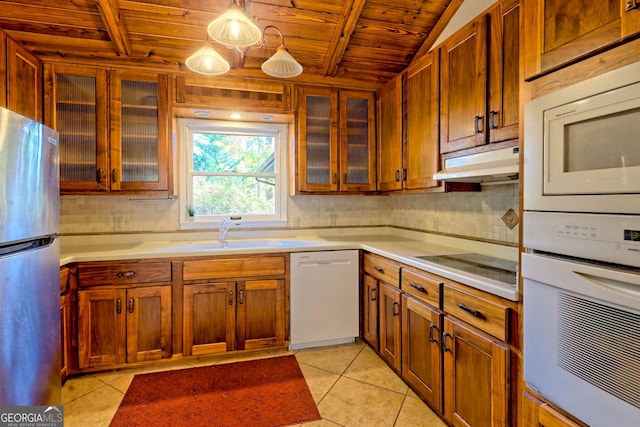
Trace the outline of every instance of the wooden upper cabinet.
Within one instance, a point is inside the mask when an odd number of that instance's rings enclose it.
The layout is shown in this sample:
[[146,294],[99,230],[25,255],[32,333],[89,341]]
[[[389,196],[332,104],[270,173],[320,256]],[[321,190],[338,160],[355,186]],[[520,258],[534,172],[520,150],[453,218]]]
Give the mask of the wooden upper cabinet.
[[377,92],[377,123],[378,147],[377,151],[378,163],[378,191],[390,191],[402,189],[403,158],[402,141],[403,114],[402,105],[402,76],[398,76],[389,82]]
[[440,154],[438,137],[439,133],[439,86],[438,81],[439,77],[438,54],[428,54],[417,63],[417,68],[409,67],[406,74],[405,91],[405,110],[406,125],[403,154],[404,160],[404,187],[409,190],[433,188],[438,187],[440,183],[433,179],[433,174],[438,171],[440,164]]
[[441,84],[440,113],[441,123],[440,146],[441,153],[445,153],[518,138],[519,108],[519,43],[520,13],[519,0],[504,0],[499,2],[487,12],[465,26],[441,45]]
[[139,191],[168,190],[168,164],[169,158],[168,127],[169,123],[168,104],[168,81],[166,75],[157,75],[115,71],[110,76],[111,107],[110,140],[111,167],[110,174],[111,190]]
[[405,73],[389,83],[378,92],[378,179],[378,189],[382,191],[407,190],[417,190],[437,188],[440,184],[432,178],[439,167],[439,107],[438,102],[439,96],[438,55],[429,53],[410,66]]
[[338,92],[328,89],[318,89],[304,88],[300,90],[299,107],[298,168],[298,190],[303,191],[338,191],[337,177],[338,157]]
[[108,172],[109,168],[108,145],[108,104],[107,71],[103,69],[63,65],[46,65],[45,66],[46,85],[45,90],[45,123],[59,132],[60,180],[61,193],[106,191],[109,189]]
[[43,74],[41,61],[32,54],[25,48],[10,38],[6,36],[6,106],[11,110],[29,118],[42,122],[43,116],[42,108],[43,102],[42,78]]
[[171,165],[168,136],[168,76],[114,71],[98,68],[47,64],[45,68],[46,80],[45,92],[46,124],[60,132],[60,160],[61,192],[66,194],[123,191],[131,193],[161,191],[170,191],[169,173]]
[[443,153],[474,147],[486,143],[486,129],[485,122],[487,91],[487,29],[488,17],[484,15],[469,23],[443,43],[440,48],[441,58],[441,89],[440,108],[441,126],[440,149]]
[[488,124],[489,142],[498,142],[519,138],[519,112],[520,106],[519,97],[520,75],[520,15],[520,0],[504,0],[496,7],[491,10],[490,17],[489,100]]
[[340,109],[340,174],[339,183],[340,191],[370,191],[376,189],[375,146],[375,96],[374,92],[348,91],[340,91],[339,99]]
[[300,93],[298,115],[298,153],[297,174],[298,181],[297,190],[303,192],[361,192],[375,190],[375,94],[371,92],[352,91],[317,88],[301,88]]
[[524,24],[525,44],[525,78],[530,79],[539,74],[550,72],[600,52],[614,46],[640,31],[640,8],[627,9],[628,0],[586,0],[579,2],[569,2],[561,0],[528,0],[526,4]]

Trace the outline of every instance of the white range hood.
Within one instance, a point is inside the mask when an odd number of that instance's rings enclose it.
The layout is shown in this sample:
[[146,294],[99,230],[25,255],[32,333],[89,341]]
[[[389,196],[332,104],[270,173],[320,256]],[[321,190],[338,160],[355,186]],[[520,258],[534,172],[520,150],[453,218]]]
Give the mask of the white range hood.
[[444,164],[444,168],[433,176],[434,179],[451,182],[481,183],[490,183],[492,184],[517,182],[519,170],[519,147],[509,147],[486,152],[477,153],[453,158],[445,159]]

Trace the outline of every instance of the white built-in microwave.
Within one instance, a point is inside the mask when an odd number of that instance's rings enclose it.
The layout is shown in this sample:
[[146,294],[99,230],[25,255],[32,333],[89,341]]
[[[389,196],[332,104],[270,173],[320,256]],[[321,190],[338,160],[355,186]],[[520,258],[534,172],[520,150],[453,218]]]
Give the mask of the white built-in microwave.
[[524,129],[524,194],[523,201],[525,210],[545,211],[640,214],[640,62],[620,68],[529,101],[525,106]]

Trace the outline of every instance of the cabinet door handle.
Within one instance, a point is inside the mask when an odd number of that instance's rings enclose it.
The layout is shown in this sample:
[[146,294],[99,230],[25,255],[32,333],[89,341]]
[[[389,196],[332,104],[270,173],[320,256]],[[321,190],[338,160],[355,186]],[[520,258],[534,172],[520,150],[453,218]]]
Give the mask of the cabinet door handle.
[[96,172],[96,182],[98,183],[102,183],[103,181],[103,170],[102,168],[98,168]]
[[243,304],[244,302],[244,292],[245,291],[241,290],[239,292],[239,304]]
[[378,266],[374,266],[374,270],[375,270],[380,273],[384,273],[384,269]]
[[429,341],[432,343],[437,343],[438,330],[438,326],[434,324],[432,324],[430,325],[429,336]]
[[407,180],[408,172],[407,174],[407,170],[408,169],[404,168],[402,170],[402,177],[403,181],[406,181]]
[[483,116],[479,116],[479,115],[474,117],[474,123],[475,133],[478,134],[479,134],[483,132]]
[[337,173],[333,173],[333,184],[336,185],[338,184],[338,178]]
[[376,293],[376,289],[371,289],[370,292],[370,299],[371,301],[375,301],[377,300]]
[[395,181],[398,182],[400,181],[400,170],[395,170]]
[[116,169],[112,169],[111,174],[111,180],[113,183],[117,182],[118,178],[117,174],[117,170]]
[[129,298],[128,303],[128,309],[129,313],[133,313],[134,311],[134,300],[133,298]]
[[396,301],[395,300],[392,304],[392,312],[393,316],[398,316],[400,313],[399,306],[400,304]]
[[341,183],[346,184],[348,183],[347,178],[347,173],[344,173],[343,176],[343,182]]
[[233,291],[230,291],[229,294],[229,305],[232,306],[233,304]]
[[449,333],[445,332],[442,335],[442,352],[450,352],[451,350],[451,348],[446,345],[447,336],[448,337],[452,337]]
[[489,116],[489,128],[492,130],[498,129],[498,125],[497,120],[498,112],[496,111],[490,111]]
[[479,311],[469,307],[464,304],[461,303],[457,306],[461,309],[471,314],[476,317],[483,319],[486,317]]
[[428,293],[426,289],[424,287],[412,282],[410,284],[411,287],[416,289],[416,290],[425,294],[427,294]]
[[116,302],[116,312],[117,314],[121,314],[122,312],[122,303],[121,299],[117,299]]
[[125,272],[119,272],[117,273],[117,277],[124,278],[122,277],[128,278],[132,277],[135,275],[135,271],[129,271]]

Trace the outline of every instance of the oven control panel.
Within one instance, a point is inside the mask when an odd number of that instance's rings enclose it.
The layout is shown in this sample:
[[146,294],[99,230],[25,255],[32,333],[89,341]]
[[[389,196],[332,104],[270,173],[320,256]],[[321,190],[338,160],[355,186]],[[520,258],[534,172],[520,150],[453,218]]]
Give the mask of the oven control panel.
[[525,211],[523,221],[525,225],[523,232],[523,244],[526,249],[537,250],[594,260],[631,266],[640,267],[640,216],[620,215],[588,214],[549,212]]

